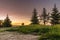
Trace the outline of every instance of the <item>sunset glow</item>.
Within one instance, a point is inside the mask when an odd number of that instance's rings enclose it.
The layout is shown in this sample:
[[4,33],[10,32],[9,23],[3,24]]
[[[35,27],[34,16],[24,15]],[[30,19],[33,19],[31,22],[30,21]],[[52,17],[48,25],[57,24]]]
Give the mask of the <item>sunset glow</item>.
[[12,23],[12,24],[17,25],[21,25],[21,23],[29,24],[33,13],[33,9],[36,8],[39,15],[40,14],[42,13],[42,9],[45,7],[47,10],[47,12],[51,12],[51,10],[53,7],[54,3],[56,3],[58,8],[59,8],[60,11],[60,0],[0,0],[0,20],[4,20],[5,19],[7,14],[8,14],[10,19],[11,19]]

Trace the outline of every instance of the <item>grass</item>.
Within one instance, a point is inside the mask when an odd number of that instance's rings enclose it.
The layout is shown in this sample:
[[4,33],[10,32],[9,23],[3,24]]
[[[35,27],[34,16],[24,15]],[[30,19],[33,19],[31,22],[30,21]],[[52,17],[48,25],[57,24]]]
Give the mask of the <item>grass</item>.
[[60,40],[60,25],[56,25],[49,27],[51,28],[49,32],[43,35],[40,35],[42,36],[38,39],[41,40]]
[[60,25],[49,26],[41,25],[28,25],[26,26],[22,26],[14,28],[7,29],[6,31],[15,31],[20,33],[29,34],[40,35],[40,36],[39,40],[60,40]]
[[9,31],[16,31],[20,33],[29,34],[38,34],[36,35],[40,34],[38,35],[43,34],[49,31],[50,29],[49,30],[48,26],[38,25],[28,25],[26,26],[21,26],[17,28],[13,28],[6,30]]

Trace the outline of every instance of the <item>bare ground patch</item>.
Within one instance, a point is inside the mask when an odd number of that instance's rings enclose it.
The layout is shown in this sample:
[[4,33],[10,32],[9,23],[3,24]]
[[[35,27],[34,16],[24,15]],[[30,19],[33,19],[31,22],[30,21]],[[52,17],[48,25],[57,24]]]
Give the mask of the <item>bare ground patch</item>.
[[24,34],[20,34],[16,32],[0,32],[0,40],[38,40],[39,36],[27,34],[26,35]]

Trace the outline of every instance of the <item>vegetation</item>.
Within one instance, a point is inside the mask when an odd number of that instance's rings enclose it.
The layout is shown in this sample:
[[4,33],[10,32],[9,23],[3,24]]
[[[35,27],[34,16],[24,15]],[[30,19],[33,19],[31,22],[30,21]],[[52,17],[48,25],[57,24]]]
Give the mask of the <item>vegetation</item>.
[[58,24],[60,23],[59,20],[60,22],[60,13],[59,13],[57,8],[55,3],[53,10],[51,11],[53,11],[51,15],[52,20],[51,21],[52,26],[53,25]]
[[[16,30],[13,28],[6,31],[16,31],[17,30],[19,32],[26,34],[43,34],[49,31],[49,28],[47,28],[48,26],[38,25],[30,25],[26,26],[21,26],[16,29]],[[46,28],[45,28],[45,27],[46,27]]]
[[59,28],[60,24],[59,26],[57,25],[53,26],[51,27],[53,27],[48,33],[41,35],[42,36],[38,39],[41,40],[60,40],[60,30],[59,32],[60,28],[60,26]]
[[47,34],[43,36],[41,36],[39,40],[60,40],[60,35],[58,34],[53,34],[49,33],[51,34]]
[[30,24],[39,24],[39,19],[38,21],[37,12],[35,8],[33,14],[31,21],[32,23]]
[[2,27],[11,27],[12,26],[11,23],[10,18],[9,20],[8,14],[2,25],[4,26]]
[[7,29],[6,31],[14,31],[25,34],[31,34],[36,35],[40,35],[40,36],[39,40],[55,40],[56,38],[56,40],[60,39],[60,25],[47,26],[43,25],[28,25],[26,26],[22,26],[14,28]]
[[0,20],[0,27],[2,27],[2,20]]
[[42,12],[43,22],[45,26],[45,24],[47,19],[47,15],[46,10],[47,9],[43,8],[43,14]]

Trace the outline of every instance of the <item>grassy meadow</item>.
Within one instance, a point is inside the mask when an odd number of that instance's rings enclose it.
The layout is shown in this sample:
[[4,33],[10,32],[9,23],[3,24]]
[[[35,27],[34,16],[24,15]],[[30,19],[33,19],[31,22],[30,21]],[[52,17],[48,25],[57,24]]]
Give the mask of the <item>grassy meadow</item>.
[[9,28],[4,31],[10,31],[11,32],[12,31],[21,33],[26,34],[27,34],[40,35],[40,36],[39,40],[60,40],[60,25],[47,26],[45,25],[26,25],[26,26],[14,27]]

